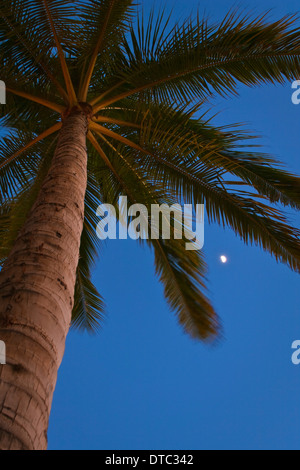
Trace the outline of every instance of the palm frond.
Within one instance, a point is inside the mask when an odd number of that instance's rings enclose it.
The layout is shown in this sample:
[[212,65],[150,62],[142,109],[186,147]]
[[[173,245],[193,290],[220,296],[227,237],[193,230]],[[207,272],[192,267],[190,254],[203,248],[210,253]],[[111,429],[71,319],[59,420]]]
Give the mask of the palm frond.
[[[21,192],[28,187],[28,185],[35,177],[42,160],[46,157],[49,148],[49,144],[51,148],[51,133],[44,134],[43,139],[37,137],[33,138],[34,136],[28,132],[18,131],[14,131],[1,139],[0,146],[0,202],[16,196]],[[43,159],[40,157],[43,152]]]
[[44,98],[44,97],[33,95],[22,90],[18,90],[14,88],[12,88],[8,86],[9,87],[6,87],[7,92],[21,97],[38,104],[44,106],[61,114],[64,110],[64,107],[60,105],[50,101]]
[[156,272],[164,287],[165,296],[172,310],[176,312],[179,323],[187,334],[194,339],[211,340],[220,334],[220,322],[218,317],[208,298],[205,294],[206,288],[204,282],[206,271],[206,265],[201,252],[189,251],[185,251],[185,244],[180,240],[150,240],[154,250]]
[[[154,249],[156,272],[164,286],[165,296],[172,310],[177,314],[179,322],[191,337],[204,340],[216,336],[219,331],[219,323],[218,318],[211,304],[205,294],[205,283],[206,265],[200,252],[185,251],[185,243],[181,240],[173,240],[151,239],[146,242]],[[170,195],[166,195],[165,188],[157,182],[154,188],[149,184],[146,177],[142,177],[134,163],[129,163],[128,152],[122,150],[120,145],[116,148],[106,140],[105,153],[109,156],[115,172],[119,175],[123,173],[120,184],[115,195],[111,196],[111,186],[108,190],[112,203],[121,195],[126,195],[132,204],[138,203],[146,206],[150,215],[152,204],[161,204],[167,201],[171,203],[172,199]],[[102,192],[105,192],[105,182],[101,180]],[[149,225],[149,230],[151,230],[150,220],[148,219],[144,222]],[[123,171],[117,170],[121,166]]]
[[0,27],[1,57],[5,58],[6,70],[8,61],[15,66],[15,72],[20,76],[18,81],[19,85],[26,79],[38,76],[41,84],[43,82],[45,89],[51,82],[64,99],[68,96],[49,66],[50,52],[48,45],[43,42],[39,42],[39,52],[37,55],[37,49],[36,36],[31,25],[27,14],[22,13],[22,9],[16,8],[16,2],[14,1],[7,3],[4,8],[1,4],[0,15]]
[[72,327],[87,331],[91,333],[96,331],[102,324],[105,307],[102,297],[98,292],[91,279],[92,271],[100,246],[96,233],[95,228],[98,222],[96,215],[97,208],[100,204],[99,197],[100,190],[94,178],[89,176],[85,200],[85,206],[84,225],[81,239],[79,265],[78,263],[75,291],[74,304],[72,315]]
[[284,83],[285,79],[292,80],[300,74],[300,31],[296,24],[296,16],[288,16],[276,22],[268,22],[265,15],[253,19],[248,16],[229,14],[225,21],[219,25],[208,26],[207,20],[187,21],[181,26],[175,26],[173,30],[161,44],[145,47],[146,39],[140,27],[137,33],[131,28],[131,42],[124,38],[124,54],[120,69],[114,73],[120,77],[119,88],[112,95],[101,102],[95,108],[96,112],[135,94],[148,93],[160,102],[170,103],[176,101],[182,103],[197,99],[198,100],[216,93],[224,96],[237,93],[237,84],[241,83],[250,87],[263,83]]
[[[143,180],[145,185],[151,187],[155,184],[165,188],[165,200],[169,196],[176,197],[178,202],[198,204],[205,204],[209,221],[228,226],[246,243],[258,245],[275,257],[277,261],[288,264],[293,270],[300,272],[300,251],[299,238],[300,232],[290,226],[282,213],[277,209],[271,207],[265,203],[268,199],[255,197],[255,193],[239,190],[232,191],[223,184],[223,175],[215,169],[207,168],[205,156],[213,153],[212,149],[208,146],[198,160],[181,148],[179,153],[177,148],[170,148],[170,139],[166,142],[155,139],[156,147],[148,150],[149,157],[134,151],[124,141],[121,145],[122,150],[117,152],[116,147],[102,135],[101,137],[108,147],[116,153],[130,172],[134,173]],[[227,151],[230,156],[230,148]]]
[[[0,267],[5,260],[35,201],[52,159],[57,133],[74,106],[83,106],[82,101],[88,101],[94,110],[87,134],[88,162],[88,183],[73,312],[73,326],[92,331],[100,327],[104,311],[103,299],[92,282],[92,269],[100,246],[96,233],[98,205],[102,202],[116,205],[119,196],[126,195],[131,203],[145,204],[150,214],[151,204],[205,204],[208,222],[231,228],[245,243],[258,245],[295,271],[300,272],[299,247],[300,231],[290,225],[280,206],[300,210],[299,178],[288,171],[271,156],[261,152],[251,134],[236,126],[216,127],[201,109],[216,94],[226,96],[238,94],[240,85],[253,86],[268,83],[279,83],[297,78],[300,73],[300,29],[293,15],[271,23],[266,14],[256,18],[231,11],[220,24],[210,24],[206,18],[186,21],[171,26],[170,16],[152,11],[148,21],[143,17],[134,23],[135,6],[132,0],[10,0],[0,0],[0,55],[1,77],[7,88],[7,106],[0,108],[0,118],[5,134],[0,143]],[[156,271],[164,287],[166,299],[186,332],[192,337],[206,339],[218,334],[219,320],[207,296],[205,262],[202,252],[186,251],[182,240],[147,240],[154,254]]]
[[[282,169],[282,164],[269,155],[258,151],[259,145],[253,143],[256,137],[245,131],[241,131],[241,126],[235,125],[218,128],[212,125],[206,114],[197,119],[193,118],[193,108],[157,105],[148,101],[135,107],[131,104],[132,109],[123,108],[119,110],[110,111],[108,117],[106,112],[96,116],[95,121],[101,125],[91,124],[92,128],[131,147],[152,158],[139,157],[140,163],[148,162],[148,170],[151,175],[151,165],[162,170],[168,167],[184,174],[207,179],[208,175],[224,185],[229,174],[233,175],[242,186],[246,184],[260,195],[265,196],[273,203],[278,203],[296,209],[300,209],[300,178]],[[152,174],[154,181],[156,176]],[[122,115],[124,122],[120,119]],[[106,124],[106,129],[102,128]]]
[[97,332],[103,321],[104,304],[102,299],[94,285],[90,279],[90,273],[82,268],[80,261],[76,272],[77,273],[74,298],[74,304],[72,316],[72,328],[91,333]]
[[[75,104],[77,101],[76,95],[70,74],[65,55],[60,39],[58,35],[52,12],[51,3],[46,0],[42,0],[45,10],[49,25],[50,25],[52,36],[53,34],[54,44],[57,50],[65,82],[69,98],[72,104]],[[56,6],[56,13],[57,11],[57,4]]]
[[12,206],[12,205],[11,201],[6,201],[6,202],[0,205],[0,269],[1,269],[6,259],[8,254],[7,245],[7,241],[9,238],[8,233],[9,235],[10,223],[10,217]]
[[[43,143],[36,154],[42,153],[44,158],[42,159],[31,153],[29,156],[31,164],[28,169],[22,160],[21,171],[17,172],[18,167],[13,165],[8,174],[1,175],[1,183],[6,180],[8,188],[5,194],[5,199],[0,206],[2,211],[0,216],[2,229],[0,231],[0,259],[4,262],[11,250],[16,239],[26,220],[29,213],[32,209],[51,164],[56,144],[57,138],[52,136],[51,140]],[[22,179],[19,177],[21,173]]]
[[[79,94],[80,101],[86,101],[89,87],[91,83],[97,60],[101,61],[101,67],[103,67],[103,62],[108,55],[112,55],[116,46],[126,30],[132,17],[133,10],[131,7],[133,0],[95,0],[92,2],[87,2],[81,8],[82,19],[88,26],[88,31],[89,37],[87,43],[90,47],[82,49],[82,56],[87,67]],[[99,74],[100,70],[95,70]]]

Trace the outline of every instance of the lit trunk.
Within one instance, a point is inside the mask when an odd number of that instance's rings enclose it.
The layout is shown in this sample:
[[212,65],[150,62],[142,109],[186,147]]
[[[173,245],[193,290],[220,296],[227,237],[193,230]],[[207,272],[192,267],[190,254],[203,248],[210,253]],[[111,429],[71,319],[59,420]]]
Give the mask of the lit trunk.
[[28,218],[0,275],[0,339],[6,343],[6,365],[0,365],[0,450],[22,449],[33,450],[43,450],[47,448],[47,431],[52,399],[57,377],[57,372],[63,357],[66,337],[69,330],[74,299],[74,292],[84,214],[84,199],[87,181],[87,156],[86,147],[87,117],[82,113],[74,110],[64,122],[51,168],[36,202]]

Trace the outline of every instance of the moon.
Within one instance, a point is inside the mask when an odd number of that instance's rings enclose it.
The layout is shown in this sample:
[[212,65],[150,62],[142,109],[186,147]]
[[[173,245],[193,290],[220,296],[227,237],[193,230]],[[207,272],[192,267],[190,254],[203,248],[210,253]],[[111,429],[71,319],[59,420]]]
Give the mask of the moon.
[[220,258],[221,262],[224,264],[226,264],[228,260],[228,258],[224,255],[223,254]]

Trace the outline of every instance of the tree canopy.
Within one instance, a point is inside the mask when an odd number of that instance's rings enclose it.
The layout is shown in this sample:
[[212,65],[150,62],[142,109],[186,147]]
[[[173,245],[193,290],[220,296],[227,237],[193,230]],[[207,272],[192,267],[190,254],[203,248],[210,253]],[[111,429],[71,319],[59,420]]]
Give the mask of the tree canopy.
[[[89,112],[89,128],[87,136],[88,160],[88,183],[86,195],[85,215],[77,277],[72,325],[90,330],[98,328],[104,311],[104,301],[91,280],[92,268],[98,253],[100,243],[96,235],[97,207],[102,203],[116,204],[119,196],[126,195],[129,201],[146,205],[182,202],[193,204],[205,204],[208,222],[231,228],[245,243],[258,245],[296,272],[300,271],[299,230],[290,225],[283,207],[300,210],[299,178],[288,171],[278,162],[255,146],[255,137],[238,125],[216,127],[205,109],[207,100],[219,95],[226,97],[238,94],[238,84],[254,86],[292,81],[300,76],[300,34],[299,19],[291,15],[272,23],[266,14],[258,17],[231,11],[221,24],[210,24],[206,18],[188,18],[185,22],[172,24],[171,16],[153,12],[147,20],[141,14],[136,21],[136,7],[132,0],[91,0],[70,2],[65,0],[0,0],[0,50],[1,78],[7,86],[7,104],[0,109],[5,134],[0,144],[0,264],[4,263],[23,224],[34,203],[51,163],[60,128],[74,106]],[[194,338],[207,339],[218,334],[220,322],[206,291],[207,268],[203,252],[186,251],[184,243],[178,240],[150,240],[146,241],[154,251],[156,273],[163,284],[166,298],[185,331]]]

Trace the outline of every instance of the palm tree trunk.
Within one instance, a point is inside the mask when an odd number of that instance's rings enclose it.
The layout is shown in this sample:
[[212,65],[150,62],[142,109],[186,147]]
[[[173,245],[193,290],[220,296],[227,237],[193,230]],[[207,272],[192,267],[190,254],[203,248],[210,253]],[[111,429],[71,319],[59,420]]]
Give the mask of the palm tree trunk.
[[0,274],[0,339],[6,343],[6,365],[0,365],[0,450],[43,450],[47,448],[47,431],[52,399],[57,377],[57,372],[63,357],[66,337],[70,326],[75,284],[84,214],[84,202],[87,180],[87,165],[86,136],[88,124],[87,116],[79,111],[73,110],[63,123],[52,165],[37,200]]

